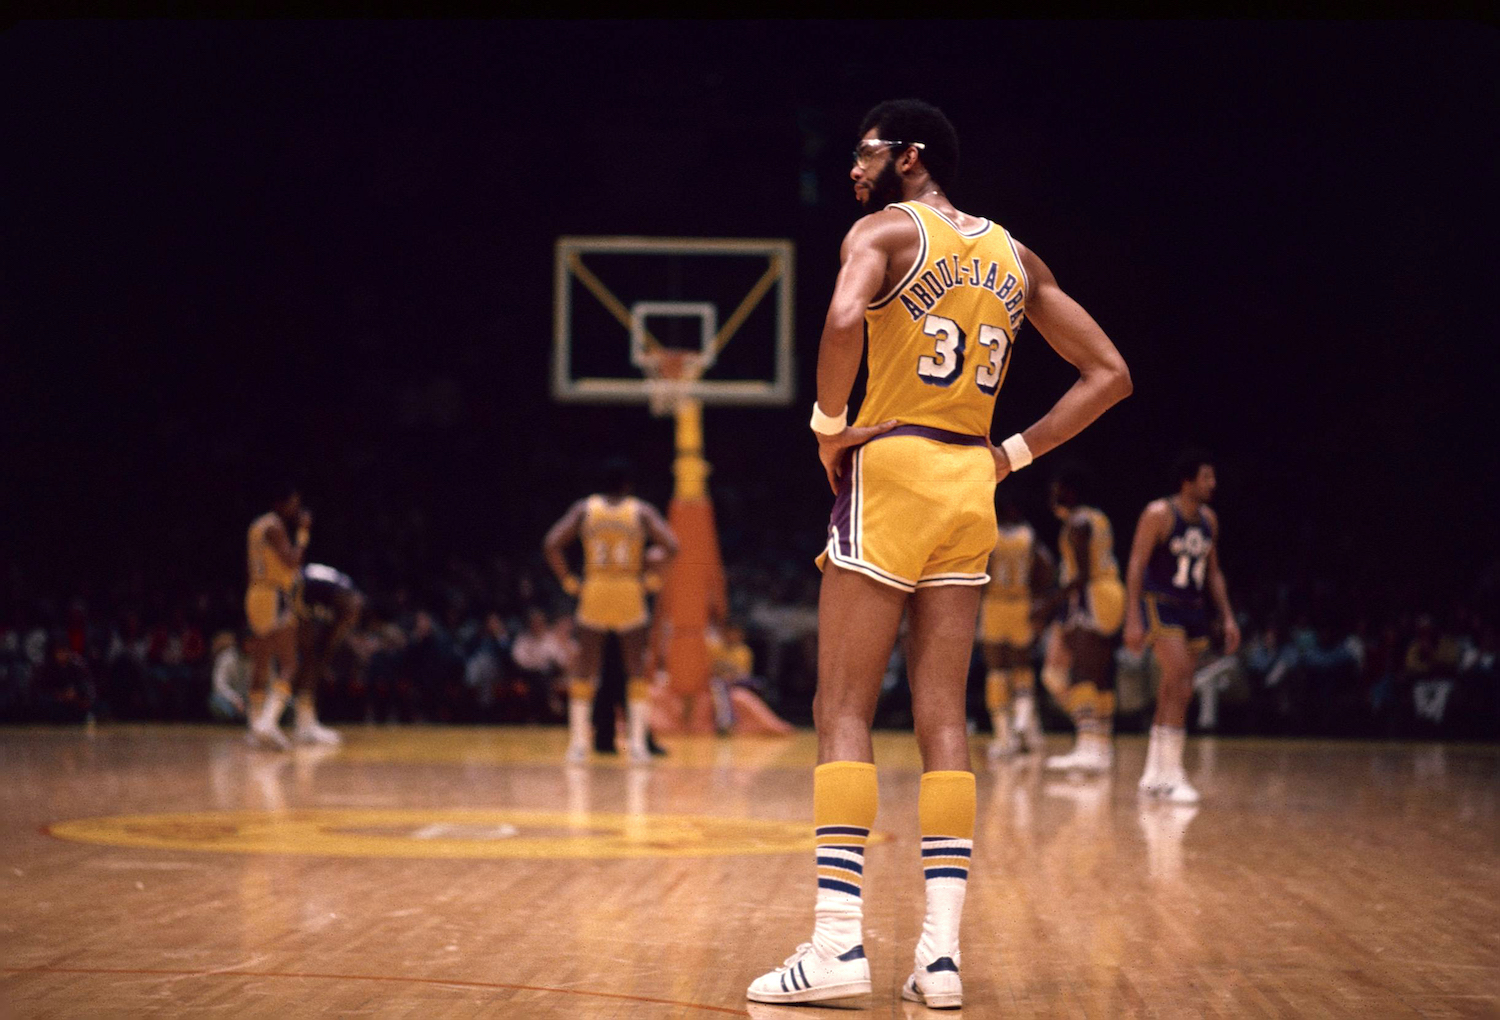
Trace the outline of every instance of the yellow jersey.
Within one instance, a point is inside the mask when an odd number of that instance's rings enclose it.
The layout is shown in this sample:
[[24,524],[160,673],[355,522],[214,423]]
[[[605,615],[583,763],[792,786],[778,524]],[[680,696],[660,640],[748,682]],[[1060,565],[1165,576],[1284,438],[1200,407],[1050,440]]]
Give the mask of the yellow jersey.
[[996,545],[989,562],[990,581],[984,592],[985,599],[1010,600],[1030,600],[1031,572],[1035,534],[1029,523],[1013,524],[999,527]]
[[644,570],[644,551],[647,535],[639,500],[629,497],[613,503],[601,494],[588,497],[580,532],[584,553],[584,580],[596,576],[624,576],[638,577]]
[[867,392],[855,424],[865,426],[892,419],[968,435],[989,436],[995,399],[1008,368],[1012,347],[1024,315],[1027,279],[1014,243],[1004,228],[988,220],[967,233],[934,208],[915,201],[888,206],[911,216],[920,233],[919,253],[905,278],[867,307],[868,371]]
[[1089,528],[1089,542],[1087,552],[1090,583],[1104,579],[1119,580],[1119,570],[1114,551],[1114,543],[1111,525],[1106,515],[1096,508],[1081,506],[1070,509],[1065,522],[1064,532],[1059,541],[1060,563],[1059,584],[1065,587],[1080,575],[1074,549],[1067,536],[1067,531],[1076,524]]
[[270,530],[282,521],[274,512],[267,512],[254,520],[248,529],[247,544],[248,578],[250,586],[267,585],[283,592],[292,592],[298,575],[296,568],[287,566],[271,545],[267,537]]

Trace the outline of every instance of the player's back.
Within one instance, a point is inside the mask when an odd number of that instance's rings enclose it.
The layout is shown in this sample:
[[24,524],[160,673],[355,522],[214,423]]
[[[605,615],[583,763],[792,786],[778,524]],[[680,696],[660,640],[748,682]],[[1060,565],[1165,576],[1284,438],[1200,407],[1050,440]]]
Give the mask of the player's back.
[[926,426],[970,436],[988,436],[995,399],[1009,365],[1010,352],[1024,314],[1027,282],[1015,245],[1003,227],[985,219],[967,233],[937,210],[919,202],[902,202],[888,207],[911,217],[920,235],[917,259],[900,281],[868,306],[865,315],[869,338],[867,391],[856,424],[869,425],[892,419],[907,425]]
[[1086,527],[1088,531],[1087,559],[1089,579],[1093,581],[1119,578],[1118,563],[1115,554],[1112,527],[1107,516],[1095,507],[1079,506],[1069,512],[1059,546],[1061,561],[1059,584],[1066,586],[1079,576],[1079,565],[1073,543],[1068,540],[1067,532],[1075,527]]
[[1035,532],[1028,523],[999,526],[995,549],[991,556],[989,568],[991,580],[985,591],[985,598],[995,600],[1029,600],[1031,571],[1035,539]]
[[269,535],[272,530],[284,526],[275,512],[267,512],[254,520],[248,529],[247,547],[248,580],[250,585],[270,585],[282,591],[291,591],[296,581],[297,571],[285,563],[270,543]]
[[613,575],[639,576],[644,568],[643,557],[646,540],[646,532],[640,501],[631,496],[612,501],[601,494],[588,497],[579,534],[584,548],[584,576]]

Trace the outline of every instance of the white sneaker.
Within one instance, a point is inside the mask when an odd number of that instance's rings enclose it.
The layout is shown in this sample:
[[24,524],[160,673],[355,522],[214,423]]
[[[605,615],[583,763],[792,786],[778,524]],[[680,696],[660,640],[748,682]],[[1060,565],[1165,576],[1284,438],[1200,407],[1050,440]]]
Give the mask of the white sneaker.
[[845,1001],[846,1005],[866,1005],[847,1001],[870,995],[871,989],[870,971],[862,944],[836,957],[823,957],[817,954],[810,942],[801,944],[782,966],[758,978],[750,984],[745,996],[752,1001],[768,1003],[797,1003]]
[[571,745],[567,749],[565,760],[568,764],[583,764],[589,762],[589,750],[587,746]]
[[1020,751],[1020,740],[1013,734],[1007,734],[1005,738],[992,739],[987,748],[987,757],[992,760],[1013,756]]
[[1113,751],[1107,744],[1101,748],[1080,746],[1067,754],[1048,757],[1045,761],[1046,768],[1057,770],[1070,770],[1088,772],[1102,772],[1110,770],[1113,763]]
[[338,746],[344,741],[339,733],[314,721],[300,723],[295,727],[294,738],[297,743],[305,745]]
[[938,1009],[960,1008],[962,1004],[962,986],[957,966],[951,957],[943,956],[924,967],[920,967],[911,974],[902,989],[902,999],[922,1003],[928,1007]]
[[254,747],[267,747],[271,749],[284,751],[290,749],[291,743],[283,732],[275,724],[263,725],[257,720],[250,724],[246,737],[247,743]]
[[648,748],[631,748],[628,753],[628,757],[630,765],[650,765],[653,761],[653,757]]
[[1184,776],[1172,777],[1152,777],[1148,784],[1148,776],[1142,776],[1138,789],[1142,795],[1163,802],[1181,805],[1197,805],[1202,798],[1198,792]]

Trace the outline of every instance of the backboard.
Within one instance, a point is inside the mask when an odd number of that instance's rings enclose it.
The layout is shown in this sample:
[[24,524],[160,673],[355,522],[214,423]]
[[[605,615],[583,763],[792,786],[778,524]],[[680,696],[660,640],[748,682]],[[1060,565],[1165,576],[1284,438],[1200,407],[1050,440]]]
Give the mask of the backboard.
[[706,405],[774,406],[790,404],[794,390],[793,335],[794,246],[786,239],[677,238],[567,236],[557,240],[554,271],[555,287],[552,394],[560,402],[597,403],[649,403],[652,394],[646,370],[653,354],[665,349],[693,351],[700,376],[685,386],[685,395]]

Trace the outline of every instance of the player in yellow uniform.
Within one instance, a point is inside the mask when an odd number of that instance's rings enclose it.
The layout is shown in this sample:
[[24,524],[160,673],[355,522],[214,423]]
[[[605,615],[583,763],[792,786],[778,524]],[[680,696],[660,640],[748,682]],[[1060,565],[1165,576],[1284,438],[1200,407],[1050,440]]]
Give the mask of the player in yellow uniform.
[[[288,700],[288,688],[297,666],[297,629],[293,611],[296,585],[310,535],[311,513],[302,506],[301,494],[294,486],[284,485],[277,491],[272,510],[255,519],[249,527],[247,539],[248,584],[244,605],[251,634],[250,647],[252,662],[247,716],[249,741],[285,750],[290,743],[277,724]],[[281,681],[267,692],[271,660],[276,660]],[[295,532],[295,544],[290,536]]]
[[1114,551],[1113,529],[1105,513],[1083,503],[1087,485],[1085,472],[1076,465],[1063,468],[1052,483],[1051,492],[1054,511],[1063,524],[1059,542],[1060,568],[1059,585],[1066,600],[1062,620],[1051,625],[1042,681],[1074,721],[1077,734],[1076,746],[1068,754],[1047,758],[1047,768],[1103,772],[1113,764],[1112,731],[1115,706],[1111,651],[1124,619],[1124,589]]
[[[986,565],[996,539],[994,484],[1075,435],[1131,390],[1128,368],[1103,331],[1058,285],[1045,265],[996,223],[958,210],[943,193],[959,162],[957,134],[940,110],[916,99],[881,103],[866,116],[851,172],[856,195],[869,213],[848,232],[819,350],[813,427],[830,488],[837,494],[825,552],[819,608],[819,676],[814,708],[820,759],[812,784],[817,873],[814,934],[781,965],[752,982],[746,996],[761,1003],[858,1000],[872,988],[862,941],[863,853],[878,802],[870,730],[881,683],[903,614],[909,614],[908,663],[916,732],[924,768],[918,800],[927,911],[903,997],[938,1008],[961,1005],[958,935],[973,837],[976,792],[967,749],[966,682]],[[992,414],[1023,316],[1081,374],[1043,419],[996,447],[989,442]],[[847,426],[847,406],[869,337],[867,392],[854,426]]]
[[998,530],[996,545],[989,562],[990,582],[985,587],[980,610],[980,640],[987,668],[985,698],[995,734],[988,749],[991,759],[1011,755],[1024,748],[1028,752],[1042,751],[1042,737],[1035,699],[1035,679],[1031,656],[1037,632],[1032,618],[1042,602],[1033,596],[1050,588],[1053,570],[1051,554],[1037,541],[1034,529],[1024,519],[1014,501],[1002,492],[997,498]]
[[[590,714],[603,660],[604,641],[610,632],[618,635],[627,675],[627,715],[631,760],[638,763],[650,762],[647,734],[651,689],[645,668],[649,618],[646,600],[649,564],[653,576],[677,551],[679,542],[656,508],[630,494],[633,487],[629,465],[617,460],[605,466],[605,491],[578,501],[555,523],[544,539],[544,555],[565,591],[578,599],[576,614],[579,653],[569,686],[569,761],[580,762],[588,759],[590,744]],[[583,576],[580,581],[569,569],[563,551],[577,539],[583,546]]]

